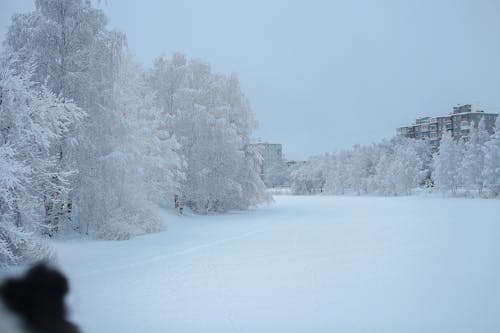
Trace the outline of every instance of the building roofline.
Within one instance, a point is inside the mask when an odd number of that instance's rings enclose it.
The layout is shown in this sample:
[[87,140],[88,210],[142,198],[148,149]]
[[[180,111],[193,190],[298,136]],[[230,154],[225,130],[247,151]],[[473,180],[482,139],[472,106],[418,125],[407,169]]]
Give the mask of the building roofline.
[[[428,120],[442,118],[440,119],[446,118],[450,118],[454,116],[464,115],[473,114],[486,115],[490,115],[499,116],[499,114],[497,113],[488,112],[480,111],[470,111],[472,112],[452,113],[444,116],[428,117],[424,117],[416,118],[416,120],[415,121],[419,119],[429,118],[430,119]],[[432,122],[426,122],[418,124],[415,122],[413,123],[408,125],[397,127],[398,129],[400,128],[404,128],[418,126],[429,124]]]

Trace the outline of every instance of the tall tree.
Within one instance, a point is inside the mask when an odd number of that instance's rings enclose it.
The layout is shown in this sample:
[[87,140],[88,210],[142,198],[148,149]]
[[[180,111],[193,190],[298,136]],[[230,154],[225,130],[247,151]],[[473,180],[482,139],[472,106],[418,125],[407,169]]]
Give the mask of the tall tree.
[[233,75],[228,77],[212,73],[210,65],[198,60],[187,61],[184,55],[176,54],[170,60],[163,57],[156,59],[153,67],[148,76],[149,87],[155,94],[156,105],[161,109],[164,117],[170,119],[170,126],[164,130],[175,135],[180,144],[178,151],[184,161],[181,170],[185,177],[179,180],[179,192],[176,197],[197,212],[224,211],[232,209],[242,209],[265,200],[264,186],[258,175],[258,154],[249,147],[250,136],[256,125],[256,120],[247,100],[241,91],[238,79]]
[[120,178],[135,166],[130,164],[127,155],[123,154],[123,145],[131,145],[130,137],[127,133],[127,121],[117,109],[117,82],[126,38],[119,32],[111,31],[106,28],[107,19],[103,12],[92,7],[90,1],[78,0],[35,0],[36,8],[34,12],[14,16],[5,41],[6,48],[23,62],[31,60],[37,64],[34,76],[35,82],[46,82],[48,88],[58,95],[74,100],[77,105],[85,110],[88,115],[82,125],[73,127],[59,148],[60,163],[78,169],[78,173],[71,181],[72,192],[68,195],[66,206],[67,210],[66,219],[73,220],[80,231],[105,237],[122,238],[129,234],[126,222],[122,227],[117,221],[117,213],[128,207],[122,199],[127,198],[132,207],[132,196],[123,193],[131,189],[124,188]]
[[156,207],[160,204],[167,205],[178,187],[176,180],[180,178],[179,171],[181,161],[175,150],[179,148],[177,141],[167,130],[168,117],[162,117],[160,110],[154,106],[153,96],[145,86],[143,69],[135,62],[130,54],[123,54],[115,90],[116,109],[119,115],[118,120],[120,124],[114,131],[113,141],[114,152],[110,162],[117,163],[116,169],[123,171],[109,180],[115,182],[112,186],[115,190],[114,203],[110,206],[120,208],[109,216],[115,222],[110,225],[117,225],[108,230],[111,234],[117,230],[122,230],[124,236],[159,230],[162,226],[156,213]]
[[27,64],[19,64],[16,59],[4,54],[0,61],[0,263],[12,264],[31,258],[39,258],[48,254],[48,248],[36,235],[40,232],[51,235],[58,226],[58,209],[62,204],[63,194],[68,192],[67,177],[72,171],[59,168],[59,148],[62,139],[72,125],[76,124],[83,118],[83,112],[72,103],[55,96],[43,85],[35,84],[32,80],[34,66]]

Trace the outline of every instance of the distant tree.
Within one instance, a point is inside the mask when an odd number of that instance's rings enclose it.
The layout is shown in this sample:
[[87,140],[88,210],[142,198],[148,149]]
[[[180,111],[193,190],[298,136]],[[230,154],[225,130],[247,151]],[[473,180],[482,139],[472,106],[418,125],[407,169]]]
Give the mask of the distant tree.
[[483,172],[484,186],[495,196],[500,196],[500,117],[497,117],[495,127],[495,131],[490,140],[485,143],[484,150],[484,167]]
[[393,174],[389,171],[394,160],[395,152],[395,147],[394,140],[390,141],[384,141],[377,145],[377,153],[379,156],[376,166],[375,171],[375,175],[373,179],[373,193],[385,195],[396,195],[395,182],[394,184]]
[[312,194],[320,192],[335,194],[356,194],[409,195],[411,190],[425,185],[429,179],[432,160],[431,148],[427,141],[419,140],[414,140],[398,137],[367,146],[355,146],[351,149],[328,155],[312,157],[303,165],[292,172],[290,178],[292,188],[296,194]]
[[326,188],[325,188],[327,177],[331,167],[331,157],[328,155],[311,156],[307,162],[291,171],[290,178],[290,185],[293,194],[316,194],[325,192]]
[[351,161],[351,153],[348,151],[342,151],[338,153],[331,155],[331,164],[330,164],[326,174],[325,189],[327,193],[338,194],[344,195],[350,191],[349,176],[349,168]]
[[459,170],[461,166],[463,157],[463,146],[454,140],[449,131],[443,134],[440,144],[438,153],[434,157],[432,178],[437,188],[444,192],[448,192],[451,191],[454,195],[461,184],[461,179]]
[[369,181],[374,174],[376,165],[374,162],[373,147],[371,146],[363,146],[357,145],[352,148],[349,175],[349,179],[348,181],[350,185],[352,190],[358,195],[363,194],[368,192],[368,187]]
[[471,125],[469,140],[466,142],[464,155],[459,173],[462,181],[465,188],[472,191],[476,191],[477,193],[481,193],[484,185],[484,175],[483,170],[485,166],[485,146],[490,137],[485,126],[484,118],[481,119],[477,127]]
[[393,188],[395,195],[409,195],[411,190],[423,184],[425,179],[429,174],[429,167],[427,158],[430,154],[430,147],[425,141],[401,138],[395,142],[393,158],[386,170],[391,175],[390,177],[394,185]]

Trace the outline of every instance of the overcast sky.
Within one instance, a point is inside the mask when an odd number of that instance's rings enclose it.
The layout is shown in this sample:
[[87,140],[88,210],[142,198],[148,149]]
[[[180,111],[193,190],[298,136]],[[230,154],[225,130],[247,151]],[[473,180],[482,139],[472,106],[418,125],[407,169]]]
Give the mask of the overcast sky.
[[[127,34],[130,47],[142,63],[147,66],[161,53],[168,55],[175,51],[208,61],[216,72],[236,72],[261,124],[254,137],[283,144],[288,159],[301,159],[313,154],[347,148],[355,144],[366,144],[393,136],[396,127],[409,123],[418,116],[447,114],[456,103],[468,103],[491,112],[500,112],[500,0],[459,0],[365,1],[347,0],[343,1],[199,0],[168,1],[164,0],[107,0],[98,5],[109,15],[111,27],[121,30]],[[11,14],[34,9],[33,0],[0,0],[0,35],[4,36]]]

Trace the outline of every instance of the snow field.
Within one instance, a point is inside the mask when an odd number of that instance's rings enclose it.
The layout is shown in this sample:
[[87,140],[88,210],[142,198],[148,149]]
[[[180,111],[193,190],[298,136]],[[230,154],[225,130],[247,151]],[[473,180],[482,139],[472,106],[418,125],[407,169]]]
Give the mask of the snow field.
[[500,332],[500,203],[496,200],[451,199],[412,197],[386,198],[375,197],[275,196],[275,204],[248,211],[219,216],[175,215],[162,211],[168,230],[126,241],[61,241],[56,244],[59,264],[71,279],[70,303],[73,317],[85,332],[420,332]]

